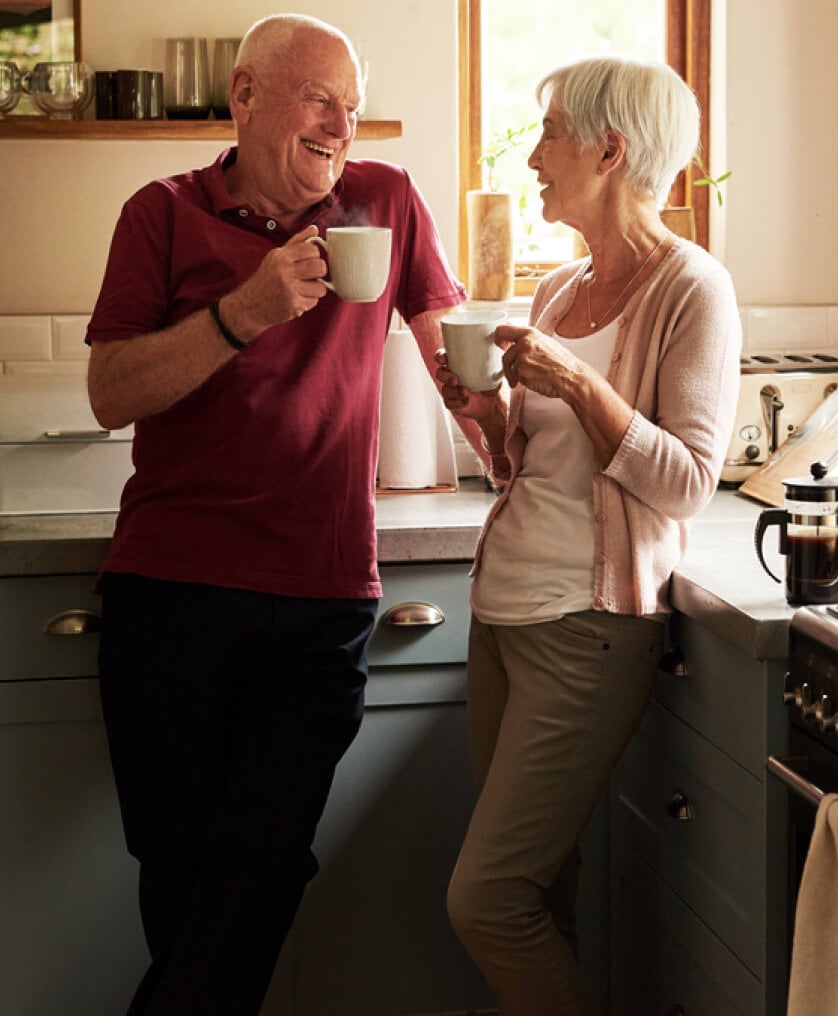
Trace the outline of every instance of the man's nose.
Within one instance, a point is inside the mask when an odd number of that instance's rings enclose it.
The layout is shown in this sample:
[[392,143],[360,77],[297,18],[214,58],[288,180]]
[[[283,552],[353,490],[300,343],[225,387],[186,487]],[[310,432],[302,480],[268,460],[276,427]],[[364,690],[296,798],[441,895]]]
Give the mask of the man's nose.
[[355,112],[351,111],[346,107],[336,103],[331,107],[328,119],[327,128],[330,133],[337,138],[343,140],[351,137],[355,127],[357,116]]

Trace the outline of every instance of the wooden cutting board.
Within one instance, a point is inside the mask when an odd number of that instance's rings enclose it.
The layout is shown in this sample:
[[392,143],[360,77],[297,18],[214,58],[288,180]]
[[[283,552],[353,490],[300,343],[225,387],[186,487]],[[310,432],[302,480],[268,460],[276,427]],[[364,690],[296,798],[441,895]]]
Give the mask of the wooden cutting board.
[[[811,476],[811,464],[817,461],[827,463],[838,451],[838,392],[833,392],[803,423],[739,488],[739,492],[769,505],[784,507],[785,497],[784,479]],[[830,473],[838,472],[838,457],[830,468]]]

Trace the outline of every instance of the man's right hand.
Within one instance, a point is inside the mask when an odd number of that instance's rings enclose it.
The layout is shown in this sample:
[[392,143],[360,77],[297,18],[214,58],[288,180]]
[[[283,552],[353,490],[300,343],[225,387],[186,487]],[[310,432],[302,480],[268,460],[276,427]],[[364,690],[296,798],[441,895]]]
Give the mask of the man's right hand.
[[321,280],[329,271],[318,246],[309,240],[318,234],[317,227],[312,225],[291,237],[284,246],[271,250],[251,277],[223,298],[222,311],[225,321],[236,335],[248,343],[272,325],[295,319],[314,307],[328,291]]

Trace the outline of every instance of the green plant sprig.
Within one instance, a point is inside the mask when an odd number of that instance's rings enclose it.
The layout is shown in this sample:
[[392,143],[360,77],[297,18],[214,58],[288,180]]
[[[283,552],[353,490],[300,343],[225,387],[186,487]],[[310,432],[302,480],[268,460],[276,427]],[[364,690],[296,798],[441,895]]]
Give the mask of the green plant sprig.
[[487,176],[488,188],[493,192],[497,190],[498,184],[495,174],[496,166],[499,159],[509,151],[521,145],[526,134],[535,129],[539,125],[534,122],[523,127],[514,130],[509,128],[505,132],[493,131],[490,141],[477,161],[487,169]]
[[709,186],[715,188],[717,201],[719,206],[723,206],[723,197],[720,185],[730,177],[732,171],[728,171],[714,178],[709,173],[702,161],[700,155],[695,155],[694,161],[705,176],[693,181],[693,185],[698,186]]

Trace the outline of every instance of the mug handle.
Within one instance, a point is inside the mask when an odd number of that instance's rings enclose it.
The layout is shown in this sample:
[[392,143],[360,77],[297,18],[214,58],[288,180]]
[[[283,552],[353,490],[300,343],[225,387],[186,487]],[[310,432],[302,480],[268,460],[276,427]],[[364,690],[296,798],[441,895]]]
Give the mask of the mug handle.
[[768,509],[762,511],[758,518],[754,536],[754,544],[759,561],[763,568],[776,582],[781,583],[782,579],[778,578],[768,567],[763,557],[763,539],[766,529],[771,525],[776,524],[780,526],[779,543],[779,552],[784,555],[788,553],[787,530],[787,513],[785,509]]
[[[328,242],[321,237],[316,235],[308,238],[304,242],[315,243],[321,246],[326,253],[328,253]],[[337,293],[332,283],[325,279],[319,279],[326,287],[334,293]]]

